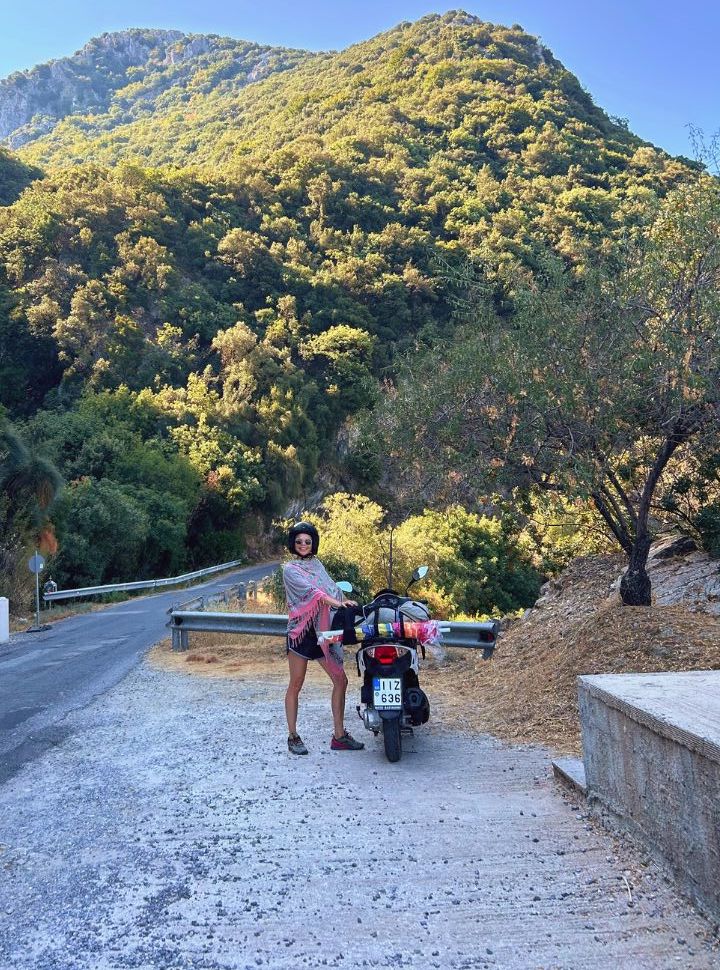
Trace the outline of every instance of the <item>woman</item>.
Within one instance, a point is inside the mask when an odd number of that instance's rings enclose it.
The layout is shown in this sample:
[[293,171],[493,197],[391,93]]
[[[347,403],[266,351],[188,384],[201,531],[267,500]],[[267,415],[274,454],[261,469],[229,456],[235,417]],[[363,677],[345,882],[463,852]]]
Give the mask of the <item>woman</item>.
[[357,606],[353,600],[344,600],[342,592],[329,575],[318,558],[319,536],[314,526],[306,522],[299,522],[289,530],[288,547],[294,558],[283,566],[283,578],[288,606],[289,618],[287,644],[290,679],[285,701],[285,706],[289,732],[288,748],[291,753],[299,755],[307,754],[308,750],[297,732],[298,697],[306,676],[308,660],[317,660],[332,680],[332,708],[334,731],[330,746],[332,750],[362,750],[365,744],[355,740],[344,728],[345,697],[348,681],[342,666],[342,645],[318,643],[317,632],[330,629],[332,612],[342,605]]

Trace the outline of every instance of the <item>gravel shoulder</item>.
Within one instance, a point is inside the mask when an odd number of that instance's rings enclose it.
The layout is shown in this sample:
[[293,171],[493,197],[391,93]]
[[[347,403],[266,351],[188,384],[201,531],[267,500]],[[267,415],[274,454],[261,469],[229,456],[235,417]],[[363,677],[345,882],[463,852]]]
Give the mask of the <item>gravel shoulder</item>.
[[[198,677],[145,663],[91,705],[68,715],[69,739],[27,766],[0,789],[0,966],[19,970],[186,970],[229,970],[333,967],[482,968],[577,970],[584,968],[712,968],[720,958],[709,926],[641,853],[597,827],[577,802],[552,781],[546,749],[509,747],[487,736],[462,733],[439,722],[417,731],[398,766],[386,762],[380,743],[357,727],[368,746],[360,753],[330,752],[329,692],[323,680],[312,678],[303,692],[300,725],[311,755],[300,759],[287,754],[282,709],[284,686],[279,669],[264,678],[249,670],[236,677]],[[351,678],[348,725],[355,693]]]

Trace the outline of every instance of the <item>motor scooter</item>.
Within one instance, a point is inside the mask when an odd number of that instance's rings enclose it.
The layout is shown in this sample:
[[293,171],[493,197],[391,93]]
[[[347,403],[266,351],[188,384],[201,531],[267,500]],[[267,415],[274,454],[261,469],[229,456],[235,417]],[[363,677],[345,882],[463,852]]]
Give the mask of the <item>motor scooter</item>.
[[[391,589],[384,589],[377,593],[372,601],[360,608],[362,618],[354,630],[355,641],[360,643],[356,653],[357,675],[362,678],[361,703],[356,709],[366,729],[377,736],[382,732],[386,756],[390,762],[398,762],[402,756],[402,736],[413,735],[414,728],[428,722],[430,714],[429,700],[419,684],[419,657],[425,658],[426,644],[439,642],[443,627],[431,620],[426,605],[409,597],[409,588],[427,574],[429,567],[423,566],[415,570],[404,597]],[[344,638],[346,644],[353,641],[346,631]],[[347,583],[341,587],[352,589]]]

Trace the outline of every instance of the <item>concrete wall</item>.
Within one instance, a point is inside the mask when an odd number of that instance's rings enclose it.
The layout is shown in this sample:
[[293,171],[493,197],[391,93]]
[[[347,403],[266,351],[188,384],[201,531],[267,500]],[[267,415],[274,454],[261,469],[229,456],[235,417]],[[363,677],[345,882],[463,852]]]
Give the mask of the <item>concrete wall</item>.
[[705,911],[720,920],[720,670],[671,674],[581,676],[578,684],[584,760],[588,794],[616,814],[625,825],[670,865],[683,889],[693,896]]

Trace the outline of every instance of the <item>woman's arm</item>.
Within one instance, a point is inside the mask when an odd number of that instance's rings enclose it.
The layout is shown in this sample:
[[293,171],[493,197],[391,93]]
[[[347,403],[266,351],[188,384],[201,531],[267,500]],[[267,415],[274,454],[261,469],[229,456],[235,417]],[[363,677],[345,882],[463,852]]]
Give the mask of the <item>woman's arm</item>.
[[328,594],[324,594],[324,602],[333,608],[337,609],[343,606],[352,606],[357,607],[358,605],[357,601],[344,598],[341,600],[334,598]]

